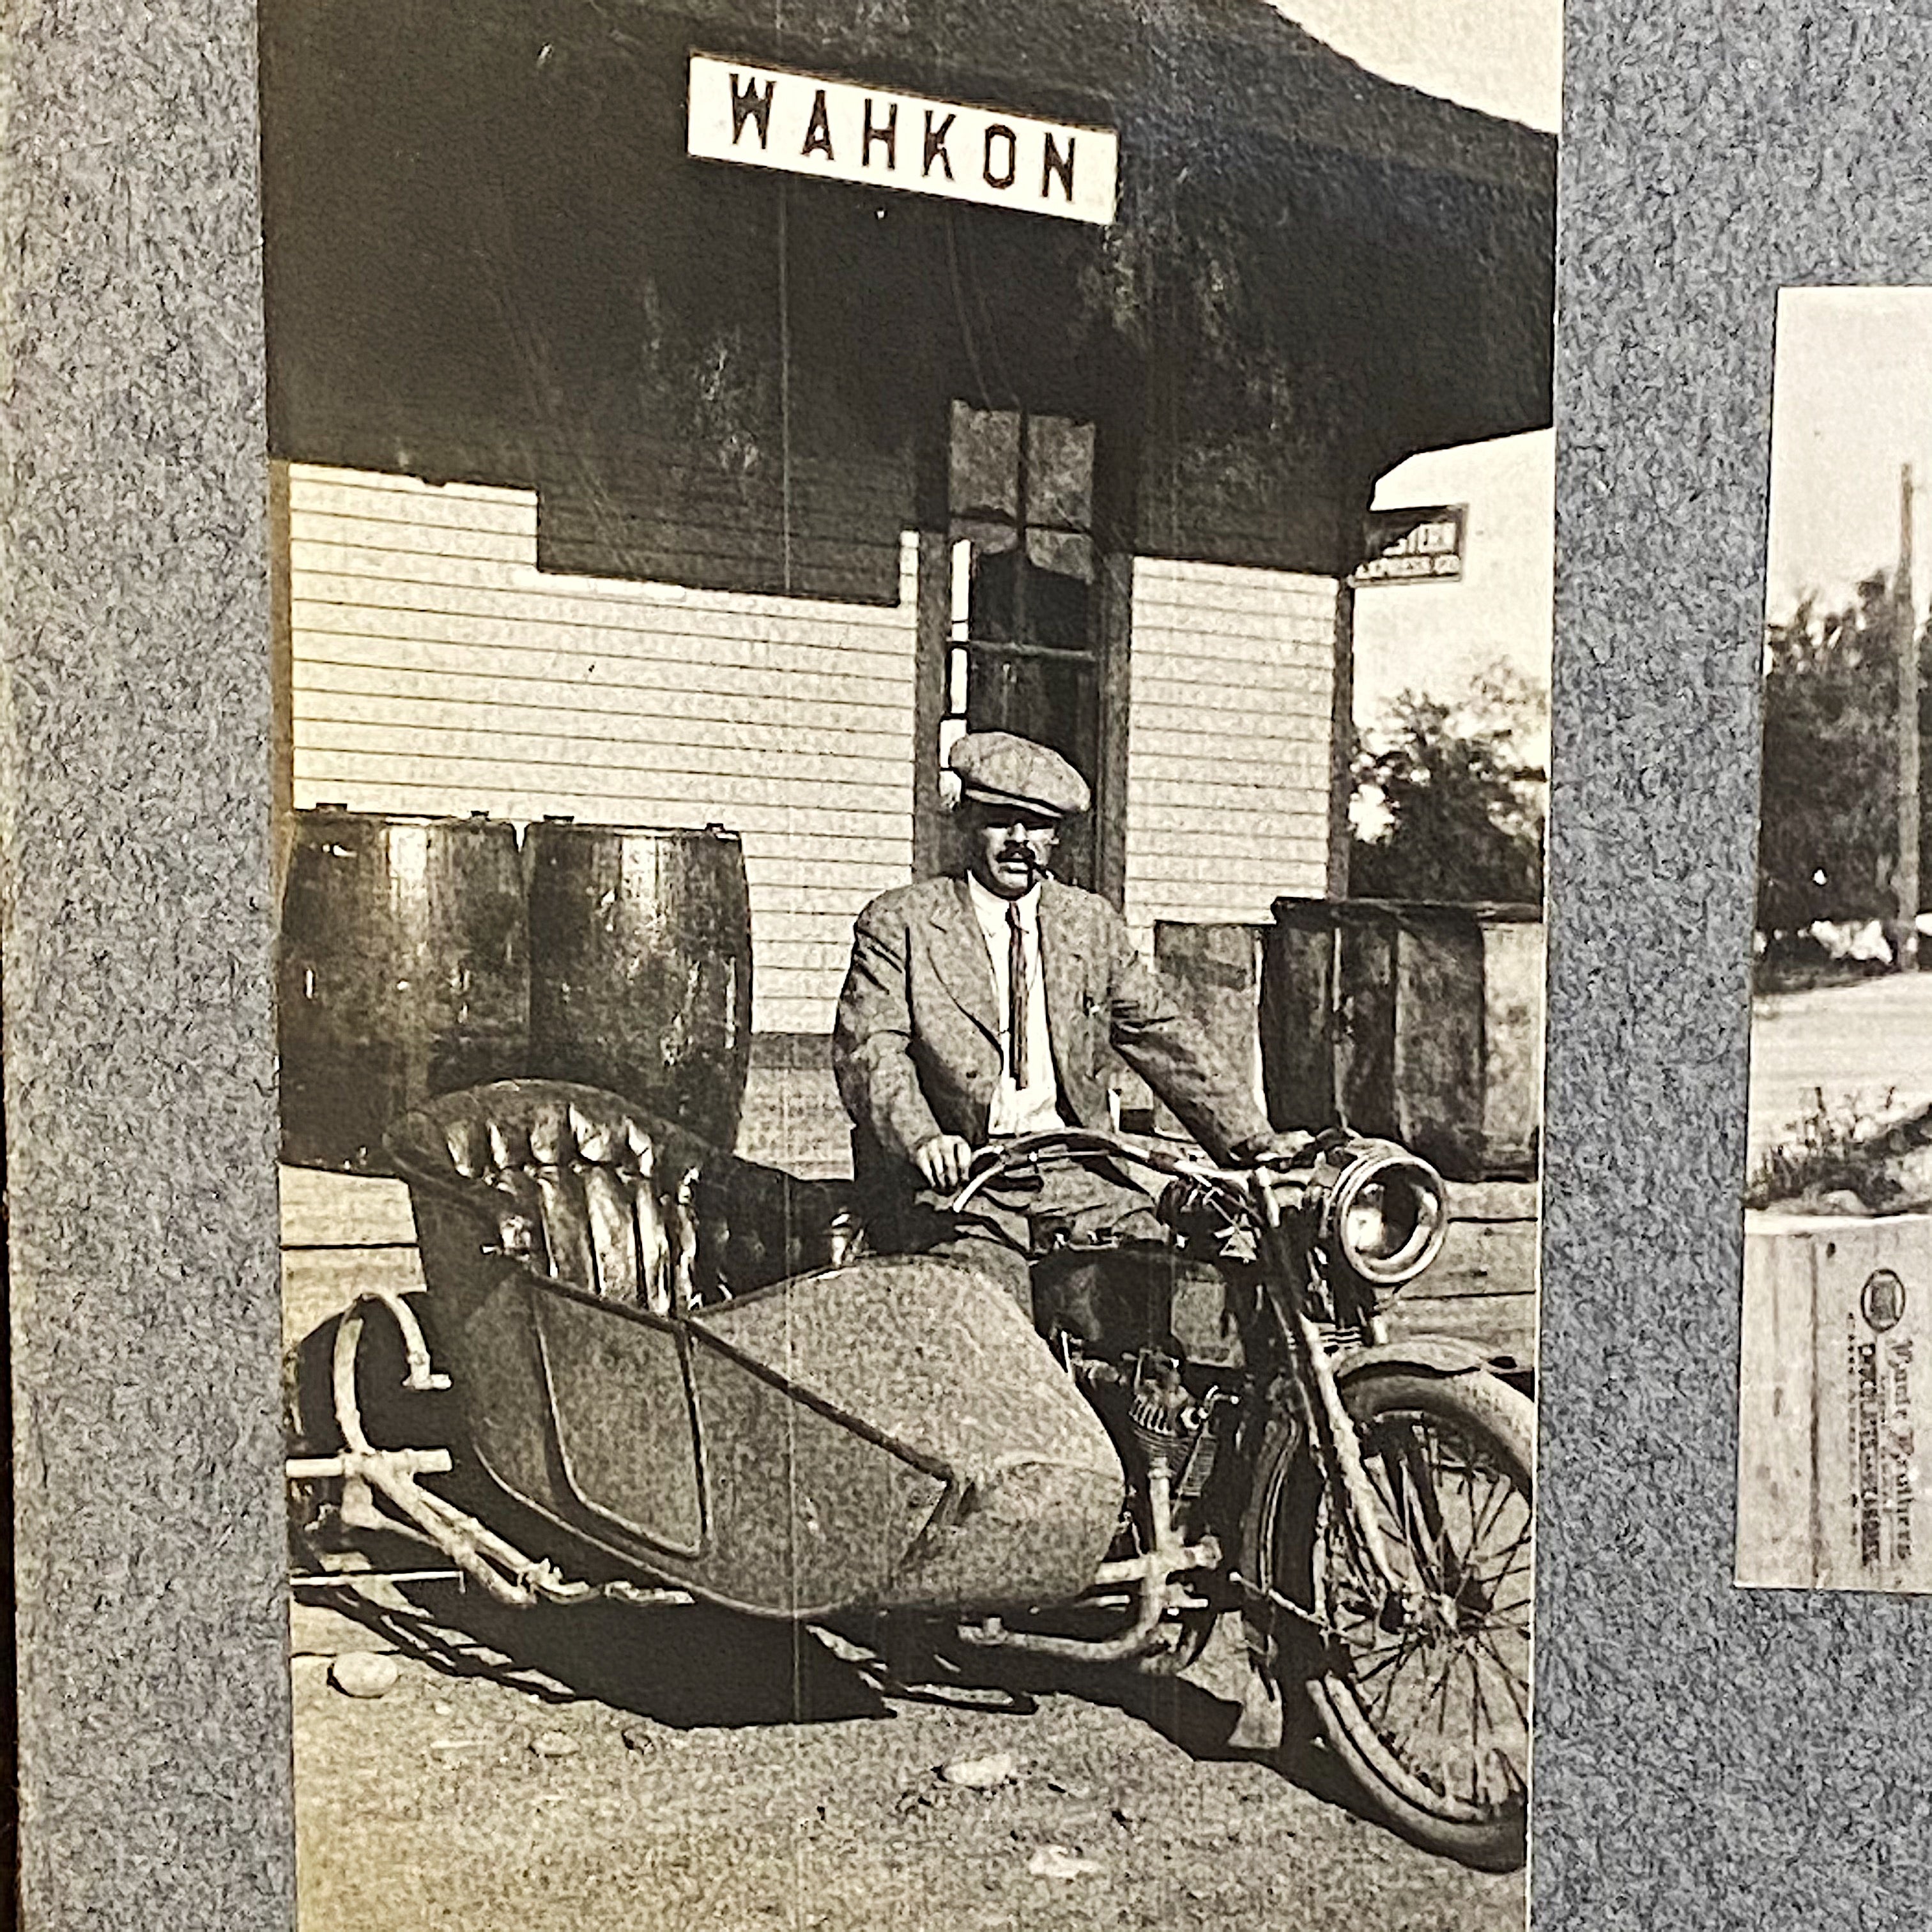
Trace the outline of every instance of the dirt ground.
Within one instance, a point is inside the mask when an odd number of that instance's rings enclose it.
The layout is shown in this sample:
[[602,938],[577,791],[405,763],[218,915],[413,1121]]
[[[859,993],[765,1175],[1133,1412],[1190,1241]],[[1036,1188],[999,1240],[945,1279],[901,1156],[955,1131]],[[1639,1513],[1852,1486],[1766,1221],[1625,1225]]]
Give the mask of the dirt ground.
[[1897,1115],[1932,1103],[1932,973],[1891,975],[1853,985],[1761,997],[1754,1002],[1750,1053],[1749,1143],[1753,1162],[1814,1108],[1820,1089],[1828,1106],[1856,1107],[1862,1114]]
[[[724,1618],[689,1606],[500,1612],[425,1585],[410,1590],[435,1620],[362,1606],[352,1617],[306,1600],[293,1612],[293,1672],[302,1932],[580,1932],[580,1928],[716,1928],[716,1932],[979,1932],[979,1928],[1351,1928],[1351,1932],[1519,1932],[1525,1921],[1523,1877],[1478,1876],[1424,1853],[1354,1814],[1333,1766],[1304,1742],[1276,1769],[1267,1750],[1230,1746],[1247,1672],[1238,1644],[1220,1640],[1189,1678],[1166,1684],[1125,1675],[1045,1675],[1006,1660],[968,1682],[887,1678],[871,1652],[841,1638]],[[352,1698],[331,1682],[332,1660],[350,1650],[390,1653],[400,1673],[380,1699]],[[949,1784],[941,1767],[1008,1753],[1016,1776],[988,1790]],[[1265,1713],[1254,1713],[1244,1732],[1268,1742]]]

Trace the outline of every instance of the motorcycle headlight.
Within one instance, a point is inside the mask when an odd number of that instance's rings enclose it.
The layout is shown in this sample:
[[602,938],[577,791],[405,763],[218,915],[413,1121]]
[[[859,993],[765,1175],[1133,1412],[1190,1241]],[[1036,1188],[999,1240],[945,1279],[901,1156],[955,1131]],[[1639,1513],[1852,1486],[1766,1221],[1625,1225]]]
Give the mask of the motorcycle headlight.
[[1448,1219],[1446,1192],[1441,1178],[1428,1163],[1390,1143],[1358,1142],[1346,1150],[1348,1157],[1334,1174],[1322,1220],[1325,1234],[1342,1262],[1362,1280],[1379,1288],[1394,1288],[1415,1279],[1433,1262],[1444,1244]]

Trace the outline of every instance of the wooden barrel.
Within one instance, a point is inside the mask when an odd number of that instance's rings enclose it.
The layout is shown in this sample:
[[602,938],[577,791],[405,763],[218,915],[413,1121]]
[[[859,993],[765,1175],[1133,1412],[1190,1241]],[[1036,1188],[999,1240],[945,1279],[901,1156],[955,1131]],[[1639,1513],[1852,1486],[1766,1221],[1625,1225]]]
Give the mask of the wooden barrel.
[[548,819],[528,827],[524,842],[532,952],[531,1069],[547,1078],[583,1082],[619,1093],[638,1108],[680,1125],[715,1146],[734,1145],[743,1102],[750,1046],[752,960],[749,903],[742,848],[737,836],[716,827],[699,830],[613,826]]
[[327,806],[299,812],[283,898],[278,985],[284,1160],[294,1164],[362,1172],[386,1172],[380,1138],[390,1119],[436,1094],[524,1072],[528,1035],[529,976],[524,886],[514,826],[482,816],[445,820],[363,814]]

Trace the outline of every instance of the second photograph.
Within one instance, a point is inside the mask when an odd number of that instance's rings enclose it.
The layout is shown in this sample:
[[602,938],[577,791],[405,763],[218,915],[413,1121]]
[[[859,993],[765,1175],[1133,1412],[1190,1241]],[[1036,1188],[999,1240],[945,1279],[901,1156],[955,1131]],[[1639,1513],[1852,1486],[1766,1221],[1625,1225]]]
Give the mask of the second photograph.
[[1922,1592],[1932,1588],[1932,1544],[1917,1541],[1932,1436],[1931,1359],[1916,1358],[1932,1312],[1932,921],[1925,890],[1928,696],[1926,490],[1932,488],[1932,287],[1786,288],[1778,298],[1774,378],[1743,1310],[1736,1580],[1754,1586]]

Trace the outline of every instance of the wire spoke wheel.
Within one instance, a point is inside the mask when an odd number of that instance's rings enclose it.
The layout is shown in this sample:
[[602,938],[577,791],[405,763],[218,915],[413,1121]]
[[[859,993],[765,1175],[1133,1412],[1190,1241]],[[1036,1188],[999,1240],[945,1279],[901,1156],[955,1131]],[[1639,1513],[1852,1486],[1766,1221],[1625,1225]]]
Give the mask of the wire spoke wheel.
[[1403,1588],[1394,1597],[1361,1556],[1359,1539],[1304,1460],[1267,1472],[1258,1517],[1259,1567],[1274,1588],[1306,1608],[1331,1636],[1304,1647],[1309,1701],[1324,1736],[1376,1811],[1414,1841],[1484,1869],[1514,1869],[1524,1858],[1530,1742],[1533,1410],[1527,1399],[1487,1375],[1436,1376],[1387,1365],[1366,1371],[1344,1383],[1384,1543]]

